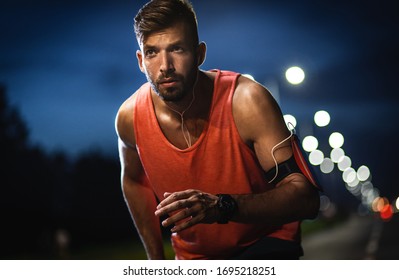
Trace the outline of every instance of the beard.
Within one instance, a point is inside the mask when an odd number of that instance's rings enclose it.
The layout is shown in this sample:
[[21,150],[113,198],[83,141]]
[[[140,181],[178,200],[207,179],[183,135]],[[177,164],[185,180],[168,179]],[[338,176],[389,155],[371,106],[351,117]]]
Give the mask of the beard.
[[[165,101],[174,102],[178,102],[182,100],[186,95],[191,93],[195,85],[197,78],[198,68],[192,67],[186,76],[180,75],[182,74],[172,73],[165,75],[161,75],[154,79],[147,75],[147,79],[150,84],[152,88],[159,97]],[[172,80],[175,84],[172,86],[165,86],[164,83],[167,80]]]

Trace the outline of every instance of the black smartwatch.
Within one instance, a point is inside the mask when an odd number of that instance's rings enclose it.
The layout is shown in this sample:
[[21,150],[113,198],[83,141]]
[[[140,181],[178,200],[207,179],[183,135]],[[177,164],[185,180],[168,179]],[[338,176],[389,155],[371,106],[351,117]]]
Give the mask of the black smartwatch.
[[228,222],[236,211],[237,211],[238,207],[236,202],[232,197],[231,195],[225,194],[217,194],[218,198],[217,204],[216,206],[218,209],[220,216],[217,222],[219,224],[227,224]]

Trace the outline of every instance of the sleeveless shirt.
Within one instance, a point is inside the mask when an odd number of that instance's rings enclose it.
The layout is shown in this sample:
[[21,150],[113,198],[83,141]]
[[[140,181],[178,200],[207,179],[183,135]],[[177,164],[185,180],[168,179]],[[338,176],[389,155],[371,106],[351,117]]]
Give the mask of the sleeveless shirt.
[[[163,193],[194,189],[214,194],[222,193],[235,194],[261,193],[274,187],[265,180],[264,172],[257,159],[255,154],[242,140],[235,125],[232,112],[232,100],[239,74],[227,71],[213,70],[217,72],[215,77],[213,97],[208,121],[199,138],[192,146],[186,149],[179,149],[169,142],[162,132],[156,117],[151,95],[149,83],[144,84],[137,92],[134,110],[134,127],[137,149],[146,177],[146,181],[153,190],[159,200],[163,200]],[[299,241],[299,221],[280,226],[270,226],[267,221],[254,224],[246,224],[231,222],[227,224],[198,224],[181,232],[171,234],[172,244],[177,259],[229,259],[264,236],[275,237],[286,240]]]

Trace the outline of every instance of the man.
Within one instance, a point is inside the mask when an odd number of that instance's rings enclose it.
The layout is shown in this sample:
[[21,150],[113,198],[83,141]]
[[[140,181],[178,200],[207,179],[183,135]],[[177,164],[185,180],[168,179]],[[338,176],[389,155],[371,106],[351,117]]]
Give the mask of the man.
[[122,189],[137,230],[140,235],[149,259],[165,259],[159,217],[163,219],[162,226],[171,228],[173,248],[177,259],[298,259],[302,253],[300,242],[300,220],[314,217],[318,213],[319,203],[318,189],[309,182],[312,178],[306,171],[306,166],[298,166],[296,162],[301,158],[295,149],[296,145],[282,117],[280,109],[268,91],[261,85],[236,73],[225,71],[203,71],[198,68],[205,61],[206,45],[198,39],[196,16],[190,3],[184,0],[152,0],[137,13],[135,20],[135,31],[140,48],[137,52],[139,68],[146,76],[148,81],[122,104],[116,119],[116,129],[119,137]]

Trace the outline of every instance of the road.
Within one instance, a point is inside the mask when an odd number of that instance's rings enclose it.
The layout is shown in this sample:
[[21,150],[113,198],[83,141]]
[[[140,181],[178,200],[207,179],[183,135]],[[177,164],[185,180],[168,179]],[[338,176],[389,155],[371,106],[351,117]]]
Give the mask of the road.
[[354,214],[345,222],[335,227],[312,234],[303,238],[303,246],[305,253],[304,260],[360,260],[365,259],[388,260],[399,260],[399,214],[394,215],[390,221],[386,222],[372,215],[366,216],[361,216]]

